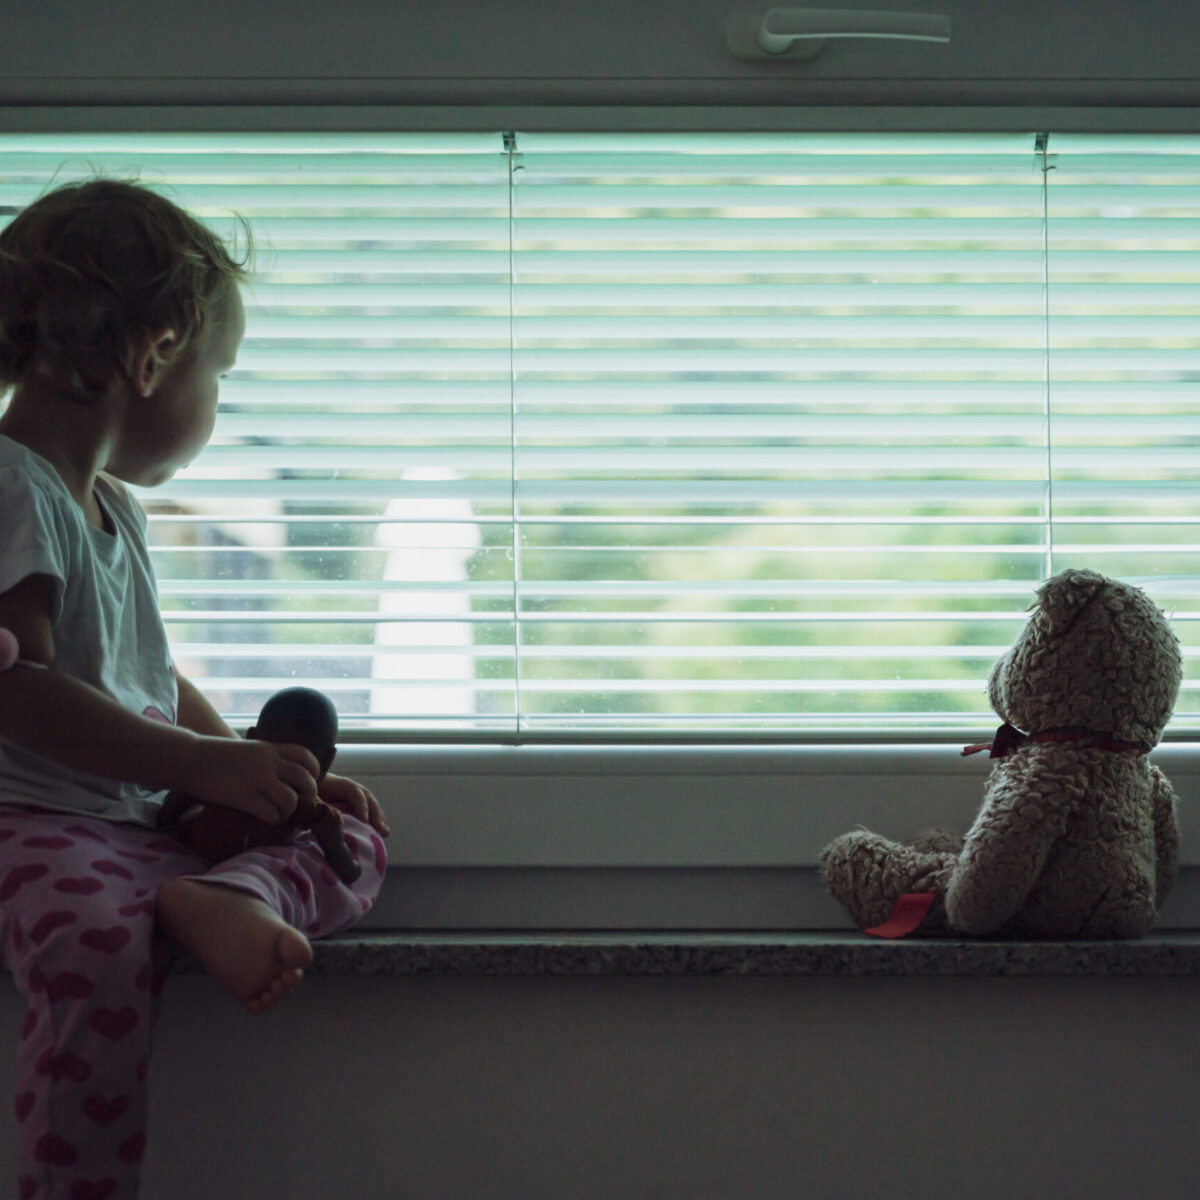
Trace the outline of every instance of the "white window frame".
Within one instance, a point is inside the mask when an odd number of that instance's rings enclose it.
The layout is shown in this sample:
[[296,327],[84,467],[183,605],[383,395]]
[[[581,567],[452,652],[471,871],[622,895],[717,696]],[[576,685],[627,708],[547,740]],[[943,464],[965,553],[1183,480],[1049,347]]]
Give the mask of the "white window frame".
[[[393,830],[389,888],[367,925],[421,928],[850,928],[845,915],[822,893],[814,873],[821,846],[833,835],[861,824],[900,838],[933,824],[964,830],[977,808],[988,767],[986,758],[960,759],[955,745],[906,740],[895,743],[633,745],[349,744],[342,747],[338,766],[371,786],[384,802]],[[1019,131],[1053,128],[1082,132],[1196,132],[1200,122],[1192,110],[1144,107],[1084,110],[1038,105],[1003,108],[891,108],[631,108],[475,107],[173,107],[149,109],[116,105],[96,108],[38,107],[0,109],[0,131],[429,130],[497,128],[589,129]],[[1200,742],[1170,742],[1154,753],[1179,793],[1184,874],[1163,920],[1168,928],[1200,925],[1200,852]]]
[[[392,829],[390,888],[368,924],[420,928],[662,928],[743,929],[850,928],[849,919],[821,889],[816,870],[821,849],[833,836],[862,825],[898,840],[935,826],[964,832],[977,812],[990,766],[986,755],[965,758],[949,744],[875,744],[865,745],[532,745],[349,746],[340,751],[339,766],[384,797]],[[1200,809],[1200,745],[1167,742],[1153,753],[1179,795],[1182,873],[1161,919],[1165,929],[1200,925]]]

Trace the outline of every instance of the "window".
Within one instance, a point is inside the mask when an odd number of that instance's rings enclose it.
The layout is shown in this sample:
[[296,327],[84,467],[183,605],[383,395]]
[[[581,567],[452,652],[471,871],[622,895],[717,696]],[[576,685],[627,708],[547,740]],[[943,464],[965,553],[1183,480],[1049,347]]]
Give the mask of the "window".
[[[1198,643],[1200,492],[1194,477],[1200,431],[1200,139],[1071,135],[514,135],[8,135],[0,139],[0,184],[7,213],[29,202],[54,174],[139,174],[221,229],[234,211],[250,219],[259,248],[245,343],[209,450],[171,483],[146,494],[164,608],[180,663],[236,722],[247,725],[268,693],[295,682],[325,688],[358,735],[515,739],[854,736],[967,732],[994,723],[982,689],[988,666],[1017,633],[1037,581],[1065,565],[1089,565],[1143,585],[1174,617],[1190,658]],[[1186,681],[1174,729],[1197,727],[1196,684]]]

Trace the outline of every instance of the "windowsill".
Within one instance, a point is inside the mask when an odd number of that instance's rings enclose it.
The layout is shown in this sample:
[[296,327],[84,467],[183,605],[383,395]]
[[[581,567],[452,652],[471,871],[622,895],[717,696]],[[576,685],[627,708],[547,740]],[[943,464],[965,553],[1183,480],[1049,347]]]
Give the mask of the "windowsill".
[[[383,803],[394,832],[388,858],[393,867],[424,870],[475,868],[813,868],[829,839],[860,825],[900,840],[934,825],[963,833],[975,818],[991,764],[985,754],[963,758],[958,744],[911,743],[892,745],[695,745],[525,746],[465,745],[349,746],[339,751],[338,770],[370,787]],[[1200,865],[1200,742],[1171,742],[1155,748],[1153,758],[1172,782],[1180,801],[1181,864]],[[692,922],[649,921],[642,927],[691,927]],[[410,922],[393,916],[385,924],[396,929]],[[797,928],[793,919],[769,923],[781,928]],[[538,927],[553,928],[560,923],[548,917]]]
[[[1157,933],[1137,941],[1061,942],[916,939],[885,941],[854,933],[821,931],[798,933],[554,933],[416,933],[405,931],[350,933],[318,943],[311,975],[331,977],[368,976],[786,976],[1081,976],[1200,975],[1200,929]],[[172,974],[199,974],[199,964],[177,951],[172,961]]]

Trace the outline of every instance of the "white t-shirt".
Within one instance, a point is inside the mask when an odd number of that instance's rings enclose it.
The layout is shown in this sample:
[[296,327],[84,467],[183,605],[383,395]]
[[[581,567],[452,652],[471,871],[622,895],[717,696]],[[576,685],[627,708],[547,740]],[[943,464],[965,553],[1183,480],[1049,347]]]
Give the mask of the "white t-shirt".
[[[176,721],[178,693],[145,535],[146,517],[139,504],[122,488],[101,477],[96,482],[96,496],[106,520],[107,531],[91,525],[51,464],[21,445],[0,434],[0,594],[34,573],[53,580],[52,624],[56,653],[54,669],[80,678],[134,712],[172,724]],[[0,738],[0,804],[17,804],[55,811],[77,812],[115,821],[153,825],[164,793],[61,766]]]

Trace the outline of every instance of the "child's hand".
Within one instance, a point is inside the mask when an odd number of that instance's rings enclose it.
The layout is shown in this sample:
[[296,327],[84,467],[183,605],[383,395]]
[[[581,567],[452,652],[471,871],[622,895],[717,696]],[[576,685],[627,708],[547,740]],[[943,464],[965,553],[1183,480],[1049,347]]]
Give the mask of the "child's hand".
[[182,789],[200,800],[246,812],[269,824],[277,824],[292,816],[301,797],[315,798],[320,767],[314,755],[303,746],[237,738],[201,737],[193,776]]
[[333,806],[345,809],[360,820],[370,824],[383,838],[391,835],[380,805],[372,792],[349,778],[328,772],[317,787],[320,799]]

